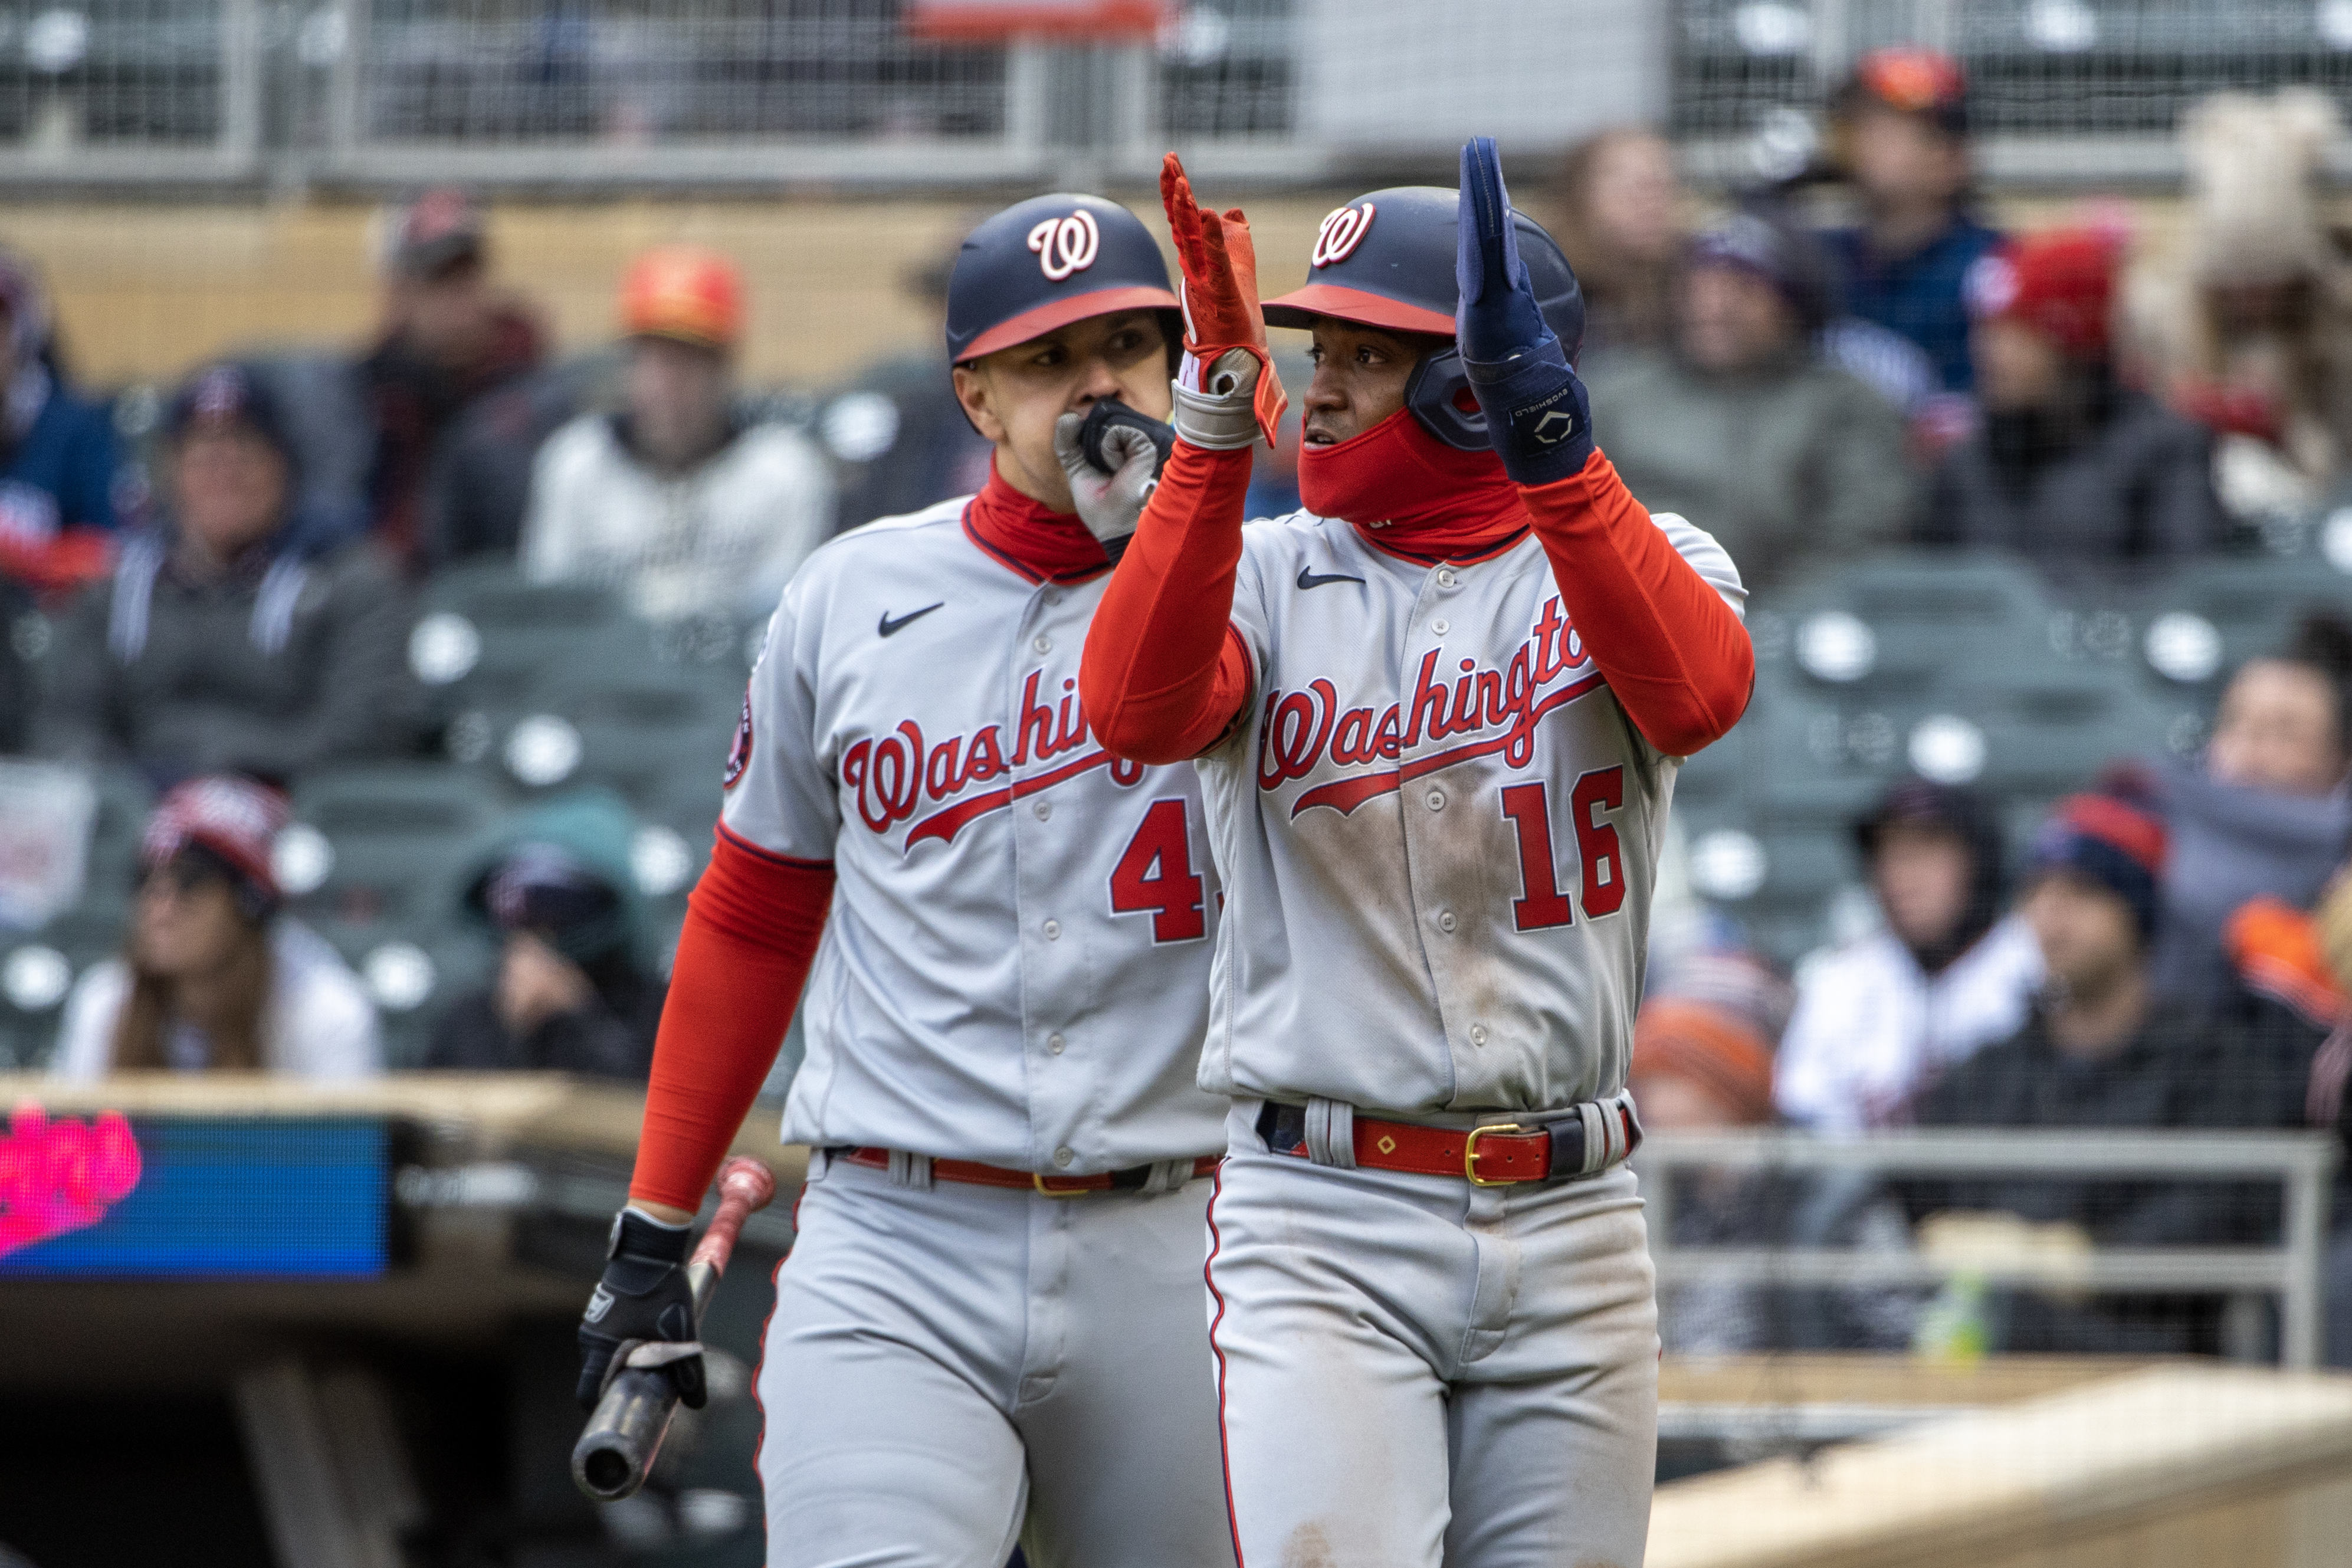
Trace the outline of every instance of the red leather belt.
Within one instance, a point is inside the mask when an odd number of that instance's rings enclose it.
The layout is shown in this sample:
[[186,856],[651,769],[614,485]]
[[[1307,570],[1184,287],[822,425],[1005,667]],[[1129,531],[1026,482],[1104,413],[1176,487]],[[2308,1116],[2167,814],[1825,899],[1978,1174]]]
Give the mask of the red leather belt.
[[[956,1159],[935,1158],[929,1162],[933,1179],[1005,1189],[1030,1190],[1055,1197],[1079,1197],[1105,1192],[1139,1190],[1148,1182],[1153,1167],[1149,1164],[1079,1176],[1047,1175]],[[833,1157],[868,1168],[887,1170],[892,1151],[877,1147],[853,1147],[831,1151]],[[1193,1159],[1189,1180],[1214,1174],[1221,1157],[1206,1154]]]
[[[1640,1142],[1642,1131],[1622,1098],[1578,1107],[1578,1116],[1552,1118],[1534,1128],[1506,1124],[1469,1129],[1448,1129],[1356,1116],[1352,1120],[1352,1144],[1356,1167],[1465,1179],[1481,1187],[1560,1179],[1595,1173],[1622,1161]],[[1309,1158],[1303,1109],[1268,1102],[1259,1117],[1258,1129],[1272,1152]]]

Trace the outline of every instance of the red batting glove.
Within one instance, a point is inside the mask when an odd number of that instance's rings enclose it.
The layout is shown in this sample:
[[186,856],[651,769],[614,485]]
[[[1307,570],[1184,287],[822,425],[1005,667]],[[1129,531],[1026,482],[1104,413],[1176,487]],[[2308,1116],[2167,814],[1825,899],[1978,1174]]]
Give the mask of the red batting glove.
[[1160,178],[1162,198],[1179,258],[1187,356],[1180,374],[1181,384],[1192,392],[1219,393],[1211,375],[1219,358],[1239,349],[1259,362],[1252,404],[1261,435],[1272,446],[1287,400],[1272,363],[1256,288],[1254,246],[1245,216],[1236,207],[1221,215],[1199,205],[1176,153],[1164,156]]

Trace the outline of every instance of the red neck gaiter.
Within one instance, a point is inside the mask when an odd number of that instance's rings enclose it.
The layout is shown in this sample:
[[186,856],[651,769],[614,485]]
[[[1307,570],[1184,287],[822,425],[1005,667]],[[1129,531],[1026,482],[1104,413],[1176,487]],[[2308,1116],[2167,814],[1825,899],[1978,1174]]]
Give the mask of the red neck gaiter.
[[1462,452],[1437,440],[1405,409],[1346,442],[1331,446],[1302,445],[1297,467],[1301,500],[1310,513],[1349,521],[1369,543],[1412,560],[1465,562],[1494,553],[1526,531],[1532,522],[1518,492],[1493,451]]
[[1057,513],[1013,489],[1001,477],[992,460],[989,479],[966,508],[963,520],[967,532],[975,542],[1012,569],[1034,581],[1072,581],[1108,569],[1102,546],[1074,513]]

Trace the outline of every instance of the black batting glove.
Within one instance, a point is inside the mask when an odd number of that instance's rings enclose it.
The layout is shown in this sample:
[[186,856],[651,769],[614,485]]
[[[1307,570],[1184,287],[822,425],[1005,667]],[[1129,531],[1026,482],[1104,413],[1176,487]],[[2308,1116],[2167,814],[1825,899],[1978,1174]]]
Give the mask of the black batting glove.
[[[625,1209],[614,1217],[604,1270],[585,1310],[578,1335],[583,1362],[576,1394],[583,1409],[594,1410],[615,1363],[633,1343],[649,1341],[694,1342],[698,1333],[685,1265],[691,1240],[689,1226],[666,1226],[634,1210]],[[704,1363],[698,1352],[666,1364],[686,1405],[701,1409],[707,1399]]]

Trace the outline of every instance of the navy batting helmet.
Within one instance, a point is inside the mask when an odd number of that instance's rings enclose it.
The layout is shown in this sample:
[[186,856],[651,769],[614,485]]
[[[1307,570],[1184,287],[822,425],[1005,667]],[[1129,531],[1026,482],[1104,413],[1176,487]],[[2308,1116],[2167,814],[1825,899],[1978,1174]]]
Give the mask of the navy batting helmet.
[[[1408,186],[1375,191],[1333,211],[1320,225],[1305,286],[1265,303],[1264,318],[1271,326],[1305,328],[1322,316],[1393,331],[1454,337],[1457,301],[1458,192],[1440,187]],[[1432,436],[1459,450],[1483,450],[1491,444],[1456,349],[1450,343],[1423,358],[1407,386],[1407,405]],[[1581,347],[1585,306],[1573,271],[1554,239],[1528,216],[1514,211],[1519,253],[1528,272],[1541,313],[1572,362]]]
[[948,281],[946,340],[952,363],[960,364],[1086,318],[1135,309],[1178,310],[1161,251],[1140,220],[1116,203],[1090,195],[1055,193],[1018,203],[984,221],[963,241]]

